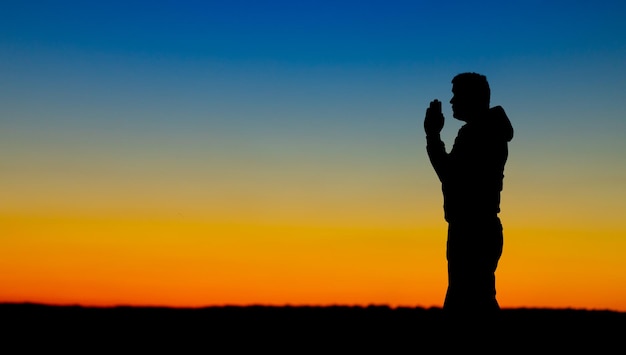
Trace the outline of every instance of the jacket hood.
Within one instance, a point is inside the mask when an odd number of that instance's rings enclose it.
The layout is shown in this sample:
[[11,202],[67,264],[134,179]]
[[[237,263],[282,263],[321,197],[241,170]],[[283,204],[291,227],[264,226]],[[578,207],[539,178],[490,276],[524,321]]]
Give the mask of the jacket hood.
[[504,140],[508,142],[512,140],[514,133],[514,131],[511,123],[503,108],[500,106],[496,106],[489,109],[489,121],[490,125],[494,131],[494,133],[500,137]]

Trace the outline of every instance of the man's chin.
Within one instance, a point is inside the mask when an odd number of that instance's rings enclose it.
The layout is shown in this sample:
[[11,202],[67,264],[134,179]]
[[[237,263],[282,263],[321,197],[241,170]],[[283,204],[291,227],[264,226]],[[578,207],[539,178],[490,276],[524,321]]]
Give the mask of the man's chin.
[[464,121],[457,113],[453,112],[452,117],[458,120]]

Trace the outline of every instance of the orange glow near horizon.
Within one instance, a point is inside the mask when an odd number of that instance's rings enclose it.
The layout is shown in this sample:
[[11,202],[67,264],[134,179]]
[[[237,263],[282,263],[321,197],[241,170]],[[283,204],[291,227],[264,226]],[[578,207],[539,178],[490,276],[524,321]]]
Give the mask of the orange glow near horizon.
[[[0,281],[5,286],[0,293],[3,302],[32,302],[54,304],[78,304],[94,306],[139,305],[194,307],[222,305],[371,305],[436,307],[441,305],[446,287],[445,242],[445,226],[440,223],[427,228],[362,227],[298,225],[229,224],[178,219],[165,220],[81,217],[24,217],[1,218],[3,226],[12,236],[2,247]],[[609,309],[626,311],[625,289],[619,294],[606,294],[597,291],[626,284],[620,271],[623,263],[615,247],[616,253],[598,258],[585,242],[587,235],[570,231],[517,229],[513,227],[505,230],[505,249],[497,275],[499,301],[502,307],[596,308],[596,304],[604,304]],[[567,240],[571,244],[568,253],[557,254],[559,244]],[[572,250],[578,250],[594,263],[584,263]],[[615,243],[624,243],[616,231]]]
[[[404,286],[413,283],[413,292],[428,294],[428,289],[441,290],[429,284],[418,287],[417,273],[397,274],[398,269],[425,267],[434,260],[414,260],[411,254],[413,231],[363,230],[357,229],[222,225],[182,222],[130,222],[106,220],[23,220],[3,221],[12,226],[11,231],[16,238],[4,249],[3,264],[13,266],[14,273],[4,275],[2,283],[18,287],[9,287],[2,293],[6,301],[30,301],[52,303],[82,303],[94,305],[137,304],[192,306],[235,304],[325,304],[414,303]],[[387,241],[382,248],[377,239],[380,234],[386,234]],[[84,230],[91,230],[87,238]]]

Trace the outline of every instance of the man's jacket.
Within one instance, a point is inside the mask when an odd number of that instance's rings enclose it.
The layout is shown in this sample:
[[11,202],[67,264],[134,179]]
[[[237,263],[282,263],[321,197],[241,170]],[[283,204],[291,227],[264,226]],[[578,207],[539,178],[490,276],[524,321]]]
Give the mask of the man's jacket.
[[513,128],[505,112],[502,107],[497,106],[490,109],[487,116],[476,122],[466,123],[459,131],[451,151],[447,153],[439,135],[427,136],[427,152],[431,162],[442,184],[445,218],[449,223],[458,222],[467,222],[495,217],[500,211],[500,195],[503,186],[504,168],[508,155],[508,143],[513,137]]

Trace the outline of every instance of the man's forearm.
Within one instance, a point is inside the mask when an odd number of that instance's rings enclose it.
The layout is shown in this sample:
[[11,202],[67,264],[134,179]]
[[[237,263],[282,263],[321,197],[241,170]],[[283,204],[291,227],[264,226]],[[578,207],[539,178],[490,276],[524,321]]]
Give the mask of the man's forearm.
[[426,148],[431,163],[441,182],[443,182],[447,173],[448,159],[448,155],[445,150],[445,143],[441,140],[439,132],[435,134],[428,134],[426,138],[427,142]]

